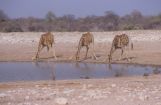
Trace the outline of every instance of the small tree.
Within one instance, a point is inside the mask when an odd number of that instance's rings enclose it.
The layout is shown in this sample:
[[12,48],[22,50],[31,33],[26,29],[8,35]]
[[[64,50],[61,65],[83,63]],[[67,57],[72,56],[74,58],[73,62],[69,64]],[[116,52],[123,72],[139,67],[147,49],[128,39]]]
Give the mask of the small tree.
[[3,21],[5,21],[9,19],[7,15],[2,11],[4,10],[0,10],[0,22]]
[[113,12],[111,11],[106,11],[105,13],[104,20],[105,24],[105,28],[108,28],[106,29],[104,30],[117,30],[118,28],[119,20],[119,16]]
[[46,22],[52,22],[56,20],[56,16],[55,15],[52,11],[50,11],[46,14],[46,18],[44,18],[48,21]]

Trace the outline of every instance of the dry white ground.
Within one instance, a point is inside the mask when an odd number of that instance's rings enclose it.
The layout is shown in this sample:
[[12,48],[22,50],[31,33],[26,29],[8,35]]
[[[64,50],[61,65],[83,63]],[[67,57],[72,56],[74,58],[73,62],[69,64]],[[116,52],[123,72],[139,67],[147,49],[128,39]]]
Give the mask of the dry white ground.
[[102,79],[85,80],[59,81],[49,81],[29,82],[7,83],[1,83],[0,86],[0,105],[161,105],[161,77],[158,75],[154,76],[142,77],[128,77],[124,78]]

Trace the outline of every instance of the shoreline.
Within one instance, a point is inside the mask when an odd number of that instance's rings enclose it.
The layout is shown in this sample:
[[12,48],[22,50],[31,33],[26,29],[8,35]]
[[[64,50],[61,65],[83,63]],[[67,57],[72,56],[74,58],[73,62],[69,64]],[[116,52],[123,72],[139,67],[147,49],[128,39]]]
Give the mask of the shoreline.
[[18,63],[23,62],[21,63],[28,62],[32,62],[30,63],[39,62],[47,62],[62,63],[80,63],[95,64],[109,64],[107,65],[114,64],[119,64],[132,65],[147,66],[157,67],[161,67],[161,64],[157,64],[153,63],[155,64],[142,63],[138,63],[124,62],[114,62],[110,63],[106,62],[101,61],[103,62],[99,61],[83,61],[85,62],[77,61],[64,60],[50,61],[42,60],[38,61],[26,60],[27,61],[23,60],[13,60],[9,61],[10,60],[6,61],[0,61],[0,63],[5,63],[3,62],[11,63],[9,62],[14,63]]

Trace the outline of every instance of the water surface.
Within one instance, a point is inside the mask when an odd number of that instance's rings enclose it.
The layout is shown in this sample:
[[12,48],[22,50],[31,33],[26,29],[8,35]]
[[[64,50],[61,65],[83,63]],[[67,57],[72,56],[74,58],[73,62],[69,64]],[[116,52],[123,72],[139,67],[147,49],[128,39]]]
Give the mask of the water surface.
[[134,76],[139,75],[146,76],[150,74],[159,74],[161,73],[161,69],[160,67],[144,66],[139,65],[119,64],[110,64],[112,65],[106,64],[102,64],[82,63],[64,63],[56,62],[39,62],[35,63],[31,62],[1,62],[0,65],[0,82],[4,82],[21,81],[26,81],[45,80],[65,80],[74,79],[78,79],[101,78],[108,78],[115,77]]

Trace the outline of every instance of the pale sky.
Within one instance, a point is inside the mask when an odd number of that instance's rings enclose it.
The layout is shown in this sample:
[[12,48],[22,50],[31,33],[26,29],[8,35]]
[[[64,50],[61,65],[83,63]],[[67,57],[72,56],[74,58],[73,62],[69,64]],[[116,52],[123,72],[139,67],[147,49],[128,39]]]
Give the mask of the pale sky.
[[116,14],[123,15],[127,14],[133,11],[134,10],[138,10],[143,13],[141,14],[148,15],[156,15],[160,13],[161,13],[161,0],[0,0],[0,9],[4,11],[8,16],[12,18],[25,17],[30,17],[30,16],[43,18],[46,14],[48,11],[52,11],[57,16],[62,16],[68,14],[72,14],[76,16],[77,17],[84,17],[88,15],[95,15],[97,16],[104,15],[104,12],[110,10],[116,13]]

